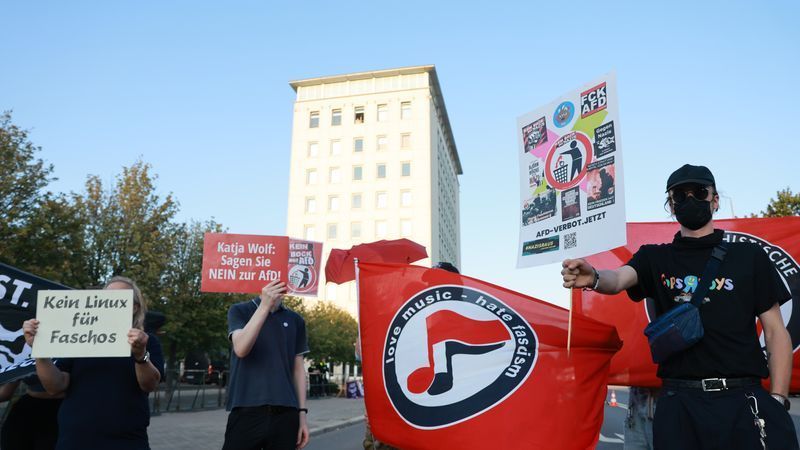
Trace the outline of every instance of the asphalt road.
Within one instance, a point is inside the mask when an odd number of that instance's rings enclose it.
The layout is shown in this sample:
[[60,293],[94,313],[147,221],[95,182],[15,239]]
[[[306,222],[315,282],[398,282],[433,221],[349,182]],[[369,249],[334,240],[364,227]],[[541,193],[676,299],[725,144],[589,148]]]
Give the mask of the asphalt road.
[[[628,394],[627,389],[616,390],[616,396],[619,406],[613,407],[606,405],[604,409],[604,421],[596,450],[622,450],[624,441],[624,422],[627,414]],[[362,423],[332,431],[315,437],[305,449],[311,450],[361,450],[366,426]],[[796,430],[800,430],[800,398],[792,398],[792,416]]]
[[[363,422],[358,424],[325,433],[314,437],[305,450],[355,450],[362,449],[362,443],[365,433],[365,426]],[[605,406],[605,418],[597,450],[623,450],[623,426],[627,411],[622,407],[613,407]],[[617,401],[622,404],[627,404],[627,391],[619,391],[617,395]]]

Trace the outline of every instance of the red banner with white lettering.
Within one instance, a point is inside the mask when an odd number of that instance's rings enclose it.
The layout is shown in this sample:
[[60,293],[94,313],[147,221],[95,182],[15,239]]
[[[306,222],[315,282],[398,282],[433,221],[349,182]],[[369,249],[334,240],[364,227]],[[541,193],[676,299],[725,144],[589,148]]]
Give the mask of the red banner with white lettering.
[[[661,382],[656,376],[657,366],[652,363],[649,346],[643,331],[649,321],[647,301],[637,303],[630,300],[625,292],[612,296],[607,296],[584,290],[581,294],[582,300],[576,302],[576,311],[603,322],[616,326],[620,336],[626,345],[612,359],[608,384],[659,387]],[[768,255],[793,297],[800,299],[800,270],[796,261],[800,254],[800,239],[797,234],[800,229],[800,217],[784,217],[780,218],[763,218],[714,220],[715,227],[726,231],[725,239],[730,242],[754,242],[761,246]],[[613,269],[625,264],[642,244],[671,242],[679,227],[676,223],[663,222],[659,223],[627,223],[628,245],[587,258],[592,265],[601,269]],[[793,308],[793,300],[781,306],[783,318],[792,338],[795,353],[790,391],[800,393],[800,357],[797,350],[800,345],[800,308]]]
[[359,263],[360,326],[367,412],[371,429],[379,440],[403,449],[443,448],[473,449],[502,448],[551,449],[587,449],[596,446],[602,422],[609,360],[622,345],[614,328],[578,314],[574,314],[571,356],[566,351],[568,316],[567,310],[489,283],[439,269],[428,269],[419,266]]
[[205,233],[204,244],[201,287],[201,292],[246,293],[259,293],[266,284],[273,280],[287,281],[289,249],[289,238],[284,236],[271,236],[213,233]]

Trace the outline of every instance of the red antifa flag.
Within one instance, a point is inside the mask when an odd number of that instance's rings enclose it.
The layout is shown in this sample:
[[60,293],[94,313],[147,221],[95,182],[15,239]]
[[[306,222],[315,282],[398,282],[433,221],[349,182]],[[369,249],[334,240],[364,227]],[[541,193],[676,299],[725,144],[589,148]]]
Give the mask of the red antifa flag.
[[538,449],[587,449],[596,446],[602,422],[609,360],[622,345],[614,328],[580,315],[574,315],[571,357],[566,352],[568,311],[548,303],[472,278],[438,269],[427,269],[420,266],[359,263],[360,326],[367,412],[372,430],[379,440],[403,449],[444,448],[475,449],[498,448]]
[[[598,320],[616,326],[625,347],[612,358],[608,384],[639,386],[660,386],[660,381],[656,376],[657,366],[651,362],[650,350],[643,331],[649,321],[647,301],[632,302],[625,292],[610,297],[584,290],[581,301],[576,302],[576,311]],[[715,227],[726,231],[725,239],[731,242],[754,242],[762,247],[769,257],[794,299],[800,299],[800,269],[796,261],[800,256],[800,238],[797,233],[800,228],[800,217],[714,220]],[[587,258],[593,266],[603,269],[613,269],[628,262],[632,255],[644,244],[671,242],[679,227],[677,223],[662,222],[658,223],[629,223],[627,227],[628,245]],[[794,351],[794,366],[790,388],[790,392],[800,392],[800,357],[797,350],[800,345],[800,307],[794,309],[792,300],[781,306],[784,322],[791,335]]]

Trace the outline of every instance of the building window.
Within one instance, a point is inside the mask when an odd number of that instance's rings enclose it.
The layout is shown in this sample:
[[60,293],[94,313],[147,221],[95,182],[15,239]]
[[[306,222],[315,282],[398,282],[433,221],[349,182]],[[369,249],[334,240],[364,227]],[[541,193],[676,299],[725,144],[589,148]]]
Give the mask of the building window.
[[401,134],[401,148],[406,149],[410,148],[411,146],[411,140],[410,133],[403,133],[405,134]]
[[401,219],[400,224],[400,233],[402,237],[407,237],[411,236],[412,232],[412,221],[409,219]]
[[319,126],[319,112],[317,111],[312,111],[310,114],[309,128],[318,128]]
[[337,126],[341,125],[342,119],[342,110],[340,109],[333,109],[332,112],[331,121],[331,125],[333,126]]
[[388,116],[388,108],[386,104],[380,104],[378,105],[377,106],[377,121],[379,122],[383,122],[387,120]]
[[317,184],[317,170],[315,169],[308,169],[306,172],[306,184],[308,185],[312,185]]
[[329,169],[329,182],[332,183],[340,183],[341,181],[341,172],[339,168],[338,167],[334,167]]
[[411,176],[411,162],[403,162],[401,165],[401,176],[406,177],[407,177]]
[[316,201],[314,197],[306,197],[305,208],[305,212],[308,213],[315,213],[316,211]]
[[380,220],[375,222],[375,237],[378,238],[382,238],[386,237],[387,233],[387,222],[383,220]]
[[401,102],[401,119],[410,119],[411,117],[411,102]]
[[333,156],[337,156],[341,154],[341,141],[339,140],[332,140],[331,143],[330,155]]
[[386,178],[386,164],[384,163],[381,163],[377,164],[376,174],[376,178],[381,179]]
[[337,239],[338,229],[338,225],[335,223],[329,223],[327,226],[327,239]]
[[362,137],[356,137],[358,138],[354,138],[353,149],[354,152],[362,152],[363,148],[364,142]]
[[308,157],[317,157],[319,153],[318,147],[319,147],[318,143],[316,142],[310,142],[308,148]]
[[363,179],[363,170],[362,166],[353,166],[353,175],[352,177],[353,181],[359,181]]
[[412,198],[411,191],[407,190],[405,190],[400,192],[400,201],[401,207],[410,207],[412,203]]
[[359,222],[353,222],[351,223],[350,236],[352,238],[360,238],[361,236],[361,223]]
[[354,209],[360,209],[362,205],[362,194],[360,193],[353,193],[351,199],[351,208]]
[[377,150],[386,150],[388,146],[388,141],[387,136],[383,135],[377,137]]
[[328,201],[328,210],[334,212],[339,210],[339,197],[337,196],[329,196]]
[[354,123],[357,124],[363,124],[365,119],[364,111],[364,107],[362,106],[356,106],[355,109]]
[[385,209],[387,206],[387,193],[385,192],[377,192],[376,195],[376,208],[381,209]]
[[314,240],[315,238],[315,227],[312,225],[308,225],[304,226],[304,239],[309,240]]

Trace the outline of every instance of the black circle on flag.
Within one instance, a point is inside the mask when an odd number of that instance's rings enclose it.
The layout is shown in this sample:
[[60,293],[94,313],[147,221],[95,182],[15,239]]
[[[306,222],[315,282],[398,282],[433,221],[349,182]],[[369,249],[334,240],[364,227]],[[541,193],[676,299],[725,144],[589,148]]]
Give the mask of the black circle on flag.
[[[757,236],[742,232],[726,230],[723,240],[730,243],[744,242],[757,244],[765,251],[772,262],[781,279],[791,295],[791,299],[780,307],[784,323],[791,336],[793,352],[800,350],[800,308],[794,308],[794,299],[800,299],[800,267],[791,254],[780,247]],[[655,306],[652,299],[648,298],[645,304],[645,310],[649,323],[655,316]],[[759,330],[762,348],[766,351],[763,331]]]
[[502,402],[523,384],[532,371],[538,355],[538,338],[529,323],[509,306],[494,296],[467,286],[441,285],[428,288],[414,295],[398,309],[387,331],[382,363],[384,385],[391,404],[402,418],[413,427],[424,429],[442,428],[459,423],[481,414]]

